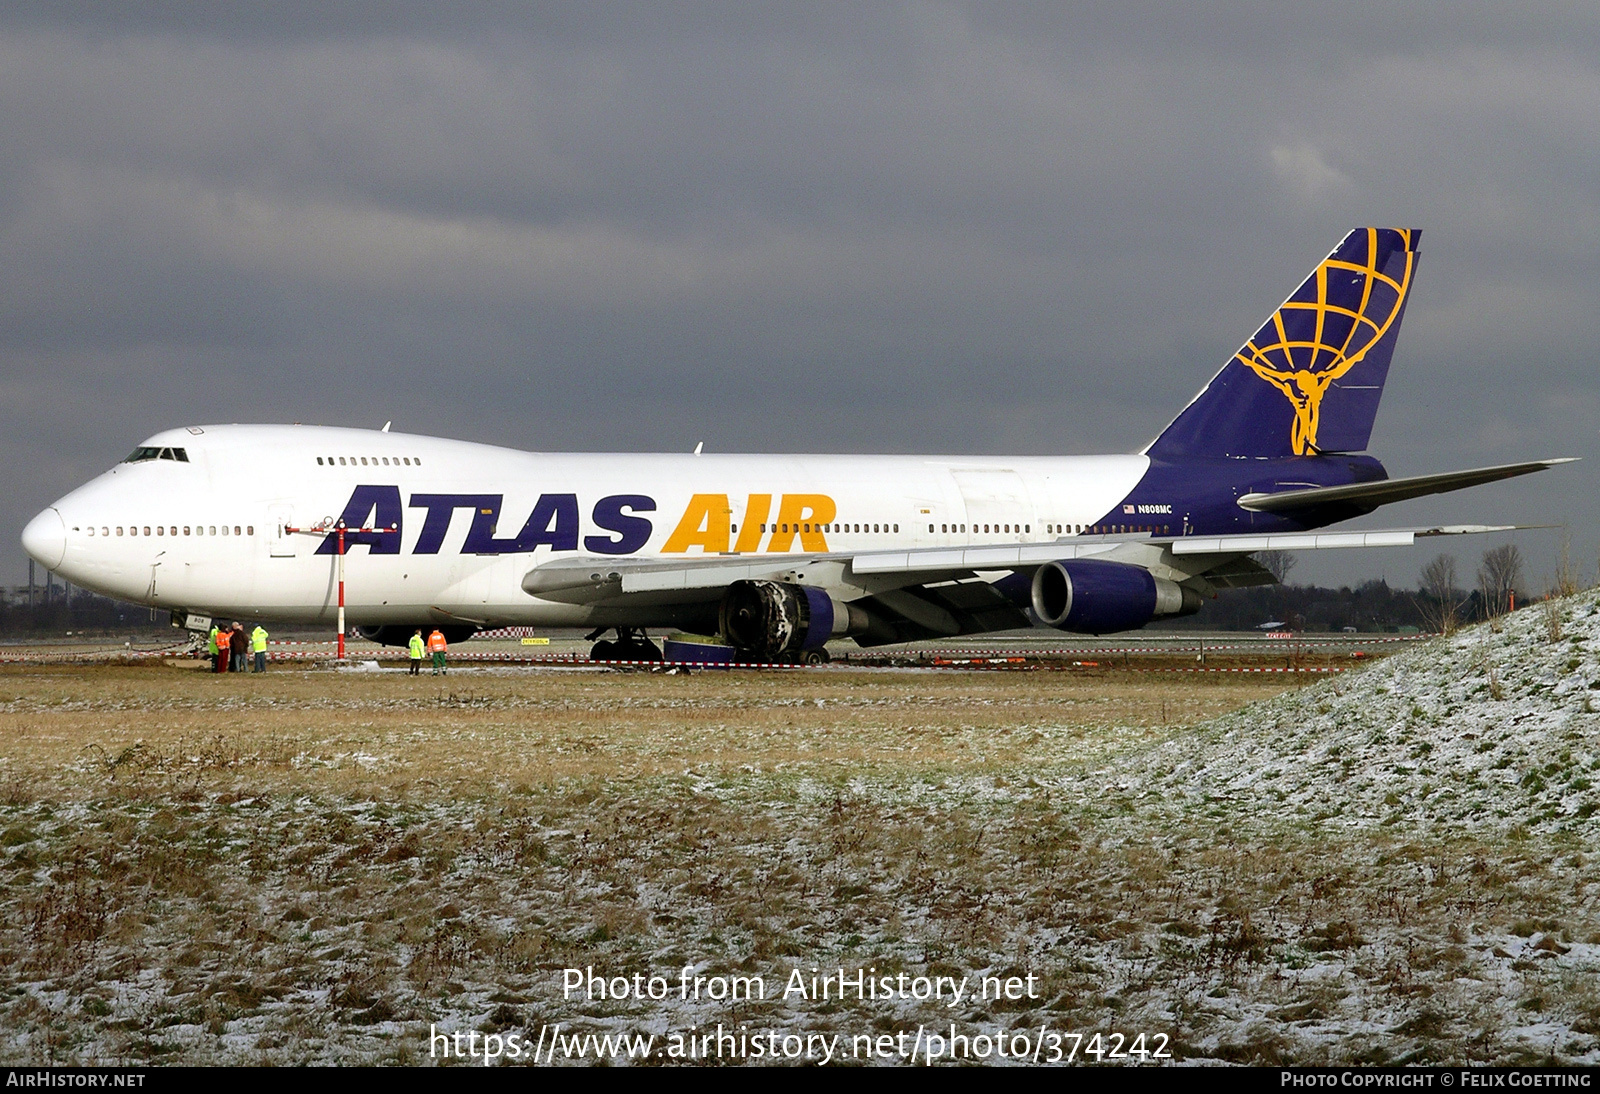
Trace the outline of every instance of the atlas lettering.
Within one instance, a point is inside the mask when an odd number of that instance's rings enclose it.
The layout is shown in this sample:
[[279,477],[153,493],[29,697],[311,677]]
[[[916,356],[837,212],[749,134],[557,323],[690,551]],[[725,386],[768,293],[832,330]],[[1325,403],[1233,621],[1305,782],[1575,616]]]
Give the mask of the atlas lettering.
[[[472,509],[472,520],[461,549],[462,554],[495,554],[527,552],[546,545],[554,551],[576,551],[579,538],[579,508],[576,494],[541,494],[520,531],[512,538],[499,538],[497,534],[503,498],[500,494],[413,494],[409,506],[426,510],[423,526],[413,550],[413,554],[437,554],[442,546],[455,512],[460,509]],[[596,505],[597,512],[613,499],[607,498]]]
[[[500,534],[505,495],[486,493],[415,493],[404,504],[397,485],[362,485],[356,487],[338,520],[348,529],[370,528],[374,531],[346,531],[346,549],[364,544],[372,554],[400,554],[406,511],[421,510],[421,525],[410,553],[421,555],[440,554],[459,510],[472,514],[460,548],[460,554],[491,555],[534,552],[542,547],[558,553],[583,551],[600,555],[631,555],[647,547],[655,525],[645,514],[658,511],[656,499],[639,493],[602,496],[590,509],[589,522],[598,531],[584,536],[577,493],[542,493],[515,535]],[[694,494],[660,549],[662,553],[826,553],[826,533],[837,514],[837,505],[828,494],[747,494],[740,514],[727,494]],[[322,555],[337,551],[336,537],[330,535],[317,550]]]
[[[370,532],[346,532],[344,538],[346,548],[365,544],[372,554],[400,554],[402,511],[400,489],[396,486],[372,485],[357,485],[337,522],[348,529],[373,528],[379,530]],[[335,554],[338,549],[338,535],[329,535],[317,549],[317,554]]]

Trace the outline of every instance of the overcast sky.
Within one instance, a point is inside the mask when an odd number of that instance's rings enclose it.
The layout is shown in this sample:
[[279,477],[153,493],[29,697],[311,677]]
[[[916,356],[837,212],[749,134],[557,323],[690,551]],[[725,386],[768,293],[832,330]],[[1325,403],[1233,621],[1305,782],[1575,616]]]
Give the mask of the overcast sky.
[[[26,580],[18,536],[28,517],[162,428],[202,422],[294,421],[379,426],[549,450],[872,451],[1052,454],[1136,450],[1151,438],[1351,226],[1421,227],[1423,260],[1371,444],[1395,476],[1563,454],[1590,460],[1527,479],[1381,510],[1366,525],[1477,521],[1570,522],[1575,553],[1593,576],[1600,514],[1595,414],[1600,408],[1600,25],[1593,3],[1451,3],[1237,4],[1220,16],[1194,4],[574,5],[248,5],[7,3],[0,13],[0,447],[14,484],[0,500],[0,581]],[[1303,556],[1295,580],[1414,582],[1432,548]],[[1558,532],[1522,533],[1536,585],[1552,570]],[[1452,544],[1466,563],[1489,543]]]

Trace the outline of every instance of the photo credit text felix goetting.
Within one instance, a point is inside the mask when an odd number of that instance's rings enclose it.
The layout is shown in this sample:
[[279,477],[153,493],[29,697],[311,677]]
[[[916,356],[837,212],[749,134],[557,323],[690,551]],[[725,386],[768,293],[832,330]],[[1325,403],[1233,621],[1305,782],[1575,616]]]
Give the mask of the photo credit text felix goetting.
[[[955,1011],[996,1004],[1026,1007],[1043,1003],[1043,986],[1039,975],[921,975],[903,972],[882,973],[875,967],[793,968],[785,975],[705,974],[688,965],[671,973],[607,975],[590,966],[559,971],[560,1000],[570,1004],[656,1004],[673,1011],[680,1007],[775,1004],[787,1008],[789,1016],[764,1027],[759,1018],[709,1021],[655,1033],[571,1028],[571,1023],[546,1023],[535,1029],[486,1034],[478,1030],[442,1031],[430,1025],[430,1057],[485,1063],[514,1062],[549,1063],[605,1059],[832,1063],[844,1060],[881,1060],[925,1065],[942,1062],[1139,1063],[1171,1060],[1170,1038],[1166,1033],[1122,1030],[1078,1031],[1046,1023],[1014,1028],[955,1019]],[[856,1031],[837,1028],[836,1005],[893,1008]],[[795,1009],[819,1005],[834,1013],[827,1030],[808,1030]],[[905,1006],[921,1008],[922,1018],[907,1020],[904,1028],[885,1027],[882,1018]],[[949,1020],[932,1020],[929,1009],[951,1012]]]

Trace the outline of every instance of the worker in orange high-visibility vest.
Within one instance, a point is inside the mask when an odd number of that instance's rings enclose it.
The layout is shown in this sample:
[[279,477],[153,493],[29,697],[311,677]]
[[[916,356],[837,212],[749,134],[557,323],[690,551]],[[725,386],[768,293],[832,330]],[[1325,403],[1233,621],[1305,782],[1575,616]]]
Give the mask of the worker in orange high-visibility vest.
[[441,631],[436,628],[428,637],[427,645],[432,657],[432,673],[436,675],[441,674],[447,674],[446,660],[447,642]]

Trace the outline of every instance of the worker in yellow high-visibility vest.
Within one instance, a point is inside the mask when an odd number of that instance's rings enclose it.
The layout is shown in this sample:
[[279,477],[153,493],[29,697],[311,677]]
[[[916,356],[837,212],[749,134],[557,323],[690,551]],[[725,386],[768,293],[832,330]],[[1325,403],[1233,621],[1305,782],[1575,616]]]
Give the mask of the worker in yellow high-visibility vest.
[[254,662],[253,671],[258,673],[266,671],[266,650],[268,639],[268,633],[262,625],[258,624],[251,634],[250,639]]
[[410,660],[409,675],[419,675],[425,650],[425,646],[422,631],[418,627],[410,639],[408,648]]

